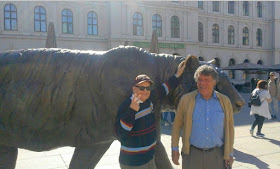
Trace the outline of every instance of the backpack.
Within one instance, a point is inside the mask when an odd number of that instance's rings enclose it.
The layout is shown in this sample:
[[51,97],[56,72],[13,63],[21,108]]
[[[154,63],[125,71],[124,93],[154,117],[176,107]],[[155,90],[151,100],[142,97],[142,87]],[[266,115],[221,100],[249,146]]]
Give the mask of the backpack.
[[248,107],[251,107],[251,105],[256,106],[260,106],[261,104],[260,98],[259,95],[260,91],[256,91],[258,92],[255,92],[255,94],[251,94],[251,96],[248,103]]

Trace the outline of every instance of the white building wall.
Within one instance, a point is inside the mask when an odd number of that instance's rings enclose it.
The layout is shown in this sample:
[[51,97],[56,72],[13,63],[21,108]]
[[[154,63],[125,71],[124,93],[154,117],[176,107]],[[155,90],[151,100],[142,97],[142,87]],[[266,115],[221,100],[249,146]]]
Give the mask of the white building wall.
[[[45,47],[47,32],[34,32],[34,8],[37,6],[43,6],[46,10],[47,23],[53,22],[55,27],[58,48],[64,48],[90,50],[106,50],[127,43],[132,46],[135,42],[150,42],[152,34],[152,15],[159,14],[162,18],[162,37],[158,37],[160,43],[179,44],[183,44],[185,48],[160,48],[160,53],[178,54],[184,56],[191,54],[201,56],[207,60],[218,58],[221,60],[221,67],[228,66],[230,58],[234,58],[237,64],[243,63],[245,59],[249,59],[251,63],[256,63],[260,60],[267,65],[280,63],[280,21],[280,2],[262,1],[263,7],[263,18],[257,18],[257,1],[249,1],[249,16],[243,16],[243,1],[235,1],[235,14],[228,14],[228,1],[220,1],[220,5],[219,12],[212,12],[212,1],[204,1],[204,9],[200,10],[196,1],[179,1],[175,2],[169,1],[105,1],[95,1],[72,2],[61,1],[57,2],[53,1],[0,1],[0,16],[3,16],[4,10],[4,6],[9,3],[13,3],[17,7],[18,25],[18,31],[10,31],[4,30],[4,21],[0,18],[0,51],[13,49],[34,48]],[[63,9],[70,9],[73,13],[73,34],[62,34],[62,19],[61,14]],[[87,13],[94,10],[98,17],[98,36],[87,35]],[[143,16],[144,36],[133,36],[133,13],[140,12]],[[171,16],[178,16],[180,23],[180,38],[171,38]],[[213,24],[219,24],[219,43],[212,43],[212,30]],[[230,25],[234,26],[235,34],[235,45],[228,45],[228,28]],[[249,27],[249,46],[242,45],[243,28]],[[198,22],[203,23],[204,30],[203,35],[203,42],[198,42]],[[256,46],[256,32],[259,27],[262,31],[262,47]],[[242,72],[237,72],[235,81],[244,81]]]

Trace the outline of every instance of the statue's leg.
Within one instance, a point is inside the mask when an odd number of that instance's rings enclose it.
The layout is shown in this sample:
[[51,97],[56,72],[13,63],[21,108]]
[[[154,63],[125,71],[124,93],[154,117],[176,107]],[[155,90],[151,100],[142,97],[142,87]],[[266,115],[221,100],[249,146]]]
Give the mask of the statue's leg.
[[169,159],[164,146],[163,145],[161,141],[157,141],[155,152],[155,162],[157,169],[173,169],[172,164],[171,164]]
[[0,169],[15,169],[18,152],[18,149],[14,147],[10,147],[2,145],[0,145]]
[[[158,111],[159,113],[156,113],[157,125],[157,142],[155,150],[155,162],[157,169],[173,169],[172,164],[171,164],[167,154],[164,146],[161,141],[160,123],[160,111]],[[171,148],[172,147],[168,148],[171,149]]]
[[108,142],[106,143],[98,144],[94,146],[88,147],[79,147],[75,148],[75,150],[70,164],[69,169],[94,169],[94,168],[107,150],[110,146],[112,142]]

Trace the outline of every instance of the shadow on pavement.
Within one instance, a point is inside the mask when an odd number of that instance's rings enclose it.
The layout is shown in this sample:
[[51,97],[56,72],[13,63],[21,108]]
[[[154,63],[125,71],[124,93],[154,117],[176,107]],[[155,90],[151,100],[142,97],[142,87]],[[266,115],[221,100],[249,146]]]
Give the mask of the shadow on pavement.
[[267,140],[273,144],[280,146],[280,141],[273,139],[264,137],[261,139],[263,139]]
[[244,163],[248,163],[254,165],[258,168],[263,169],[269,169],[269,165],[266,163],[260,160],[254,156],[249,154],[244,153],[238,150],[234,149],[235,158],[235,162],[236,161]]

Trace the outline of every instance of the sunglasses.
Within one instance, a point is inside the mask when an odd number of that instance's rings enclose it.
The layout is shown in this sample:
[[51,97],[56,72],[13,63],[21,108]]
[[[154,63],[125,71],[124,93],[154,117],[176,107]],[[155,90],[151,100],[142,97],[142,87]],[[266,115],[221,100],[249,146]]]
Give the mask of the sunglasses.
[[147,91],[151,91],[152,87],[150,86],[147,87],[143,86],[134,86],[140,89],[138,90],[144,91],[146,88]]
[[275,75],[271,75],[269,76],[273,76]]

